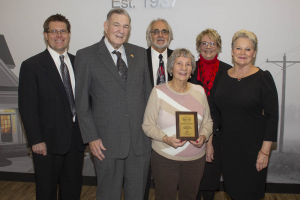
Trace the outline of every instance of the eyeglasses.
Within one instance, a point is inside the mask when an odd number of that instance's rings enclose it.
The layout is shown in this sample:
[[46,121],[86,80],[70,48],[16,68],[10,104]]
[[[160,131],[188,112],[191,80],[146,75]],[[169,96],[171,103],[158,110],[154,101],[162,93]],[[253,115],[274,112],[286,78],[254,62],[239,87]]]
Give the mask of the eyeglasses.
[[46,32],[54,35],[57,35],[59,33],[62,35],[66,35],[68,32],[68,30],[63,29],[65,30],[54,30],[56,29],[48,31]]
[[159,35],[161,33],[163,35],[168,35],[169,33],[169,31],[165,29],[161,30],[161,31],[157,29],[154,30],[149,32],[152,33],[155,35]]
[[212,47],[216,46],[218,44],[214,42],[201,42],[200,45],[204,47],[207,47],[208,45],[208,44]]

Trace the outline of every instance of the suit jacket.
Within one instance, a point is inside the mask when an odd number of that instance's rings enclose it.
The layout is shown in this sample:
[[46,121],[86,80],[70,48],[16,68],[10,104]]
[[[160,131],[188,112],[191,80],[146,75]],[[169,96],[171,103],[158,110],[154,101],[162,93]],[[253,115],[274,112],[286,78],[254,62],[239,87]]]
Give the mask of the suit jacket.
[[134,151],[137,156],[142,155],[151,150],[151,144],[150,140],[144,133],[142,129],[143,117],[147,101],[151,90],[151,86],[147,64],[147,57],[145,49],[128,43],[123,44],[126,52],[128,67],[127,85],[125,85],[120,76],[117,68],[104,42],[104,36],[100,42],[78,51],[75,63],[76,91],[76,103],[78,115],[83,141],[86,143],[99,139],[101,139],[106,150],[103,152],[106,157],[115,158],[124,158],[128,155],[130,145],[132,145]]
[[[196,68],[190,82],[194,84],[198,84],[202,86],[202,84],[199,80],[199,82],[197,81],[198,69],[198,60],[196,63]],[[217,71],[225,71],[229,70],[232,66],[224,62],[220,61],[219,62],[219,70]]]
[[[154,87],[153,72],[152,59],[151,50],[151,46],[147,49],[148,63],[149,71],[150,75],[150,79],[152,86],[153,87]],[[167,53],[168,57],[170,57],[173,51],[174,50],[170,50],[168,47],[167,49]],[[172,80],[172,76],[170,76],[169,72],[168,74],[168,81]],[[165,67],[167,67],[166,65]]]
[[[63,154],[67,153],[71,146],[71,140],[74,136],[78,148],[81,152],[85,149],[81,137],[79,127],[77,122],[73,123],[73,119],[69,103],[61,77],[53,60],[47,48],[45,51],[30,58],[23,62],[21,66],[19,78],[19,110],[25,130],[29,147],[30,146],[43,142],[45,142],[47,146],[47,151],[56,154]],[[75,56],[68,54],[72,65],[74,65]],[[75,132],[71,135],[74,128]]]

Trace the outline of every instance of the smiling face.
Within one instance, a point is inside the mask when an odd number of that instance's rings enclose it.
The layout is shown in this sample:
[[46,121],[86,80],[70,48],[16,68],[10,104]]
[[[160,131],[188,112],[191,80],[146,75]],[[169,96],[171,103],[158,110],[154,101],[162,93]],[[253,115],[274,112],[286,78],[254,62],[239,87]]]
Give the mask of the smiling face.
[[254,49],[252,41],[247,38],[240,38],[235,41],[232,51],[232,54],[235,64],[241,66],[241,67],[249,65],[252,65],[251,61],[255,58],[256,54],[256,50],[255,52]]
[[183,81],[187,82],[189,78],[191,75],[192,69],[192,65],[191,58],[187,58],[181,55],[180,57],[176,57],[174,62],[173,69],[171,71],[173,75],[173,79],[176,79],[178,81]]
[[129,19],[126,15],[118,14],[113,14],[109,20],[110,21],[105,21],[104,25],[105,35],[109,42],[113,47],[113,48],[117,50],[122,44],[126,41],[129,34],[130,28],[130,23]]
[[[219,50],[219,46],[218,48],[217,45],[212,46],[208,45],[206,46],[202,46],[200,43],[199,47],[199,51],[203,58],[207,60],[211,60],[214,59]],[[202,38],[201,42],[210,42],[208,43],[212,42],[216,43],[216,41],[210,39],[208,35],[204,35]]]
[[[50,33],[44,32],[44,35],[45,39],[50,47],[52,49],[58,53],[59,54],[63,54],[67,48],[70,40],[70,34],[69,32],[63,33]],[[53,21],[52,20],[49,24],[49,28],[48,31],[56,30],[59,31],[63,30],[67,30],[67,26],[65,22]]]
[[[160,32],[160,33],[156,35],[152,33],[150,35],[150,40],[153,48],[158,52],[162,53],[166,49],[169,44],[169,33],[164,35]],[[151,31],[158,30],[160,31],[165,30],[169,31],[166,25],[163,21],[155,21],[152,26]]]

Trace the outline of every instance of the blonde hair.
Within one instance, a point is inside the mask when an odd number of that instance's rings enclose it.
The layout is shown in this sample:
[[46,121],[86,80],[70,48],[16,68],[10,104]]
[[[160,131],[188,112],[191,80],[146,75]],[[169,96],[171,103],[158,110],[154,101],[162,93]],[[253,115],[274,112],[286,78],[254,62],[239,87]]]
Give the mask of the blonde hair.
[[217,44],[218,49],[219,49],[217,53],[217,54],[221,53],[222,47],[222,42],[221,37],[216,30],[208,28],[206,29],[199,34],[197,35],[196,40],[196,49],[199,55],[200,53],[199,48],[201,44],[202,40],[202,38],[206,35],[212,40],[214,40]]
[[253,32],[245,30],[242,30],[238,31],[234,34],[232,38],[232,42],[231,46],[233,49],[236,40],[240,38],[248,38],[253,44],[254,51],[256,51],[257,50],[258,40],[256,36]]

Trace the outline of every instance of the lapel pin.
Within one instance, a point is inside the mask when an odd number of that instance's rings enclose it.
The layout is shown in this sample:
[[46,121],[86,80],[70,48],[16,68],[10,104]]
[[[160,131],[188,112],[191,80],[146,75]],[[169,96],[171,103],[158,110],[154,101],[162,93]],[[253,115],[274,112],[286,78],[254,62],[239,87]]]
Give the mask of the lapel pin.
[[132,53],[131,55],[132,59],[134,56]]

